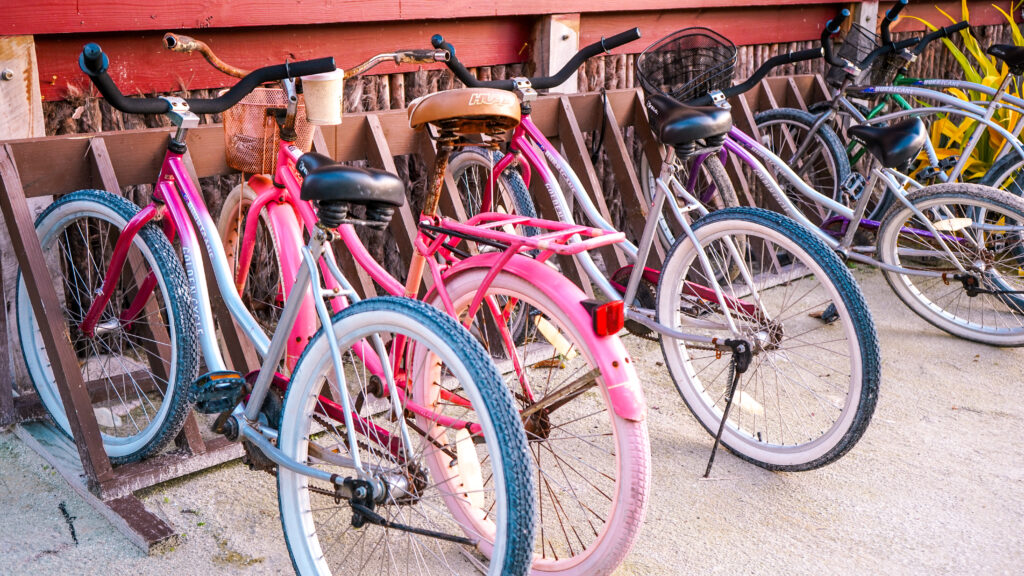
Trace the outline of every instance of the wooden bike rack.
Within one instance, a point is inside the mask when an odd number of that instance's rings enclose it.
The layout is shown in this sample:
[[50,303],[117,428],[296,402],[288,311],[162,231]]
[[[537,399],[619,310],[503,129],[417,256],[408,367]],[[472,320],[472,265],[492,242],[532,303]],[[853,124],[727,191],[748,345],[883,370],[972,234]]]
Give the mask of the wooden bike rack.
[[[11,377],[0,378],[0,426],[15,425],[16,434],[59,471],[71,487],[144,551],[175,538],[175,530],[145,508],[132,492],[240,457],[242,446],[219,437],[204,442],[193,414],[172,449],[147,460],[114,468],[105,454],[89,393],[63,323],[63,314],[38,241],[26,199],[85,188],[102,188],[120,194],[122,186],[152,183],[158,173],[169,134],[167,128],[19,140],[0,143],[0,210],[9,228],[13,250],[29,288],[30,297],[53,368],[74,440],[69,440],[51,424],[37,421],[46,414],[35,394],[16,395]],[[555,95],[540,98],[533,104],[533,121],[564,154],[605,219],[613,221],[584,137],[586,133],[603,134],[603,145],[625,215],[624,231],[634,240],[640,236],[648,211],[634,166],[634,153],[626,138],[629,127],[652,166],[661,166],[662,148],[652,140],[638,90],[614,90],[603,94]],[[347,115],[341,126],[324,127],[314,140],[314,148],[340,161],[364,161],[373,166],[397,173],[394,156],[419,155],[429,167],[436,151],[428,137],[409,128],[405,110]],[[189,132],[190,161],[196,178],[234,173],[225,163],[223,128],[219,125],[203,125]],[[255,354],[233,323],[215,289],[213,305],[232,364],[241,371],[258,366]],[[389,226],[402,259],[410,257],[417,219],[408,203],[399,210]],[[777,83],[795,98],[806,98],[811,81],[770,79],[759,93],[770,102],[790,101],[772,88]],[[357,267],[346,250],[337,249],[338,263],[365,297],[377,294],[373,281]],[[540,217],[555,219],[555,212],[538,178],[533,178]],[[573,259],[564,259],[561,267],[576,284],[593,291]],[[600,249],[608,269],[626,264],[625,255],[615,247]],[[459,197],[446,193],[440,209],[447,214],[466,215]],[[0,346],[9,351],[6,309],[0,309]],[[744,100],[733,113],[752,124],[752,106]],[[657,241],[648,266],[659,267],[666,254]],[[0,354],[0,368],[6,376],[12,373],[8,354]]]

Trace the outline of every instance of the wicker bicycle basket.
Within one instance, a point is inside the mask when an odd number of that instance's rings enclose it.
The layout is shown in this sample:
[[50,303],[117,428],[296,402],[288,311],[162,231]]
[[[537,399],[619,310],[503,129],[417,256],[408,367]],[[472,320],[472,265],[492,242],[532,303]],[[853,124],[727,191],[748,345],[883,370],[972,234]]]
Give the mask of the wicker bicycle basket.
[[[836,51],[836,55],[850,62],[858,65],[874,50],[880,46],[880,38],[871,31],[857,24],[853,24],[843,41]],[[831,66],[826,77],[829,84],[837,87],[841,85],[847,74],[843,68]],[[868,69],[863,71],[854,81],[859,84],[869,79],[872,70]]]
[[691,27],[676,32],[647,47],[636,60],[636,77],[646,95],[665,94],[683,103],[703,96],[714,90],[722,90],[731,86],[737,54],[736,46],[723,36],[707,28]]
[[[233,168],[247,174],[272,174],[276,167],[279,133],[279,128],[274,117],[268,115],[268,109],[285,109],[287,102],[283,89],[278,87],[258,87],[233,107],[223,113],[226,157],[227,164]],[[295,128],[298,137],[295,145],[305,151],[310,151],[315,127],[306,121],[304,102],[300,94],[296,117]]]

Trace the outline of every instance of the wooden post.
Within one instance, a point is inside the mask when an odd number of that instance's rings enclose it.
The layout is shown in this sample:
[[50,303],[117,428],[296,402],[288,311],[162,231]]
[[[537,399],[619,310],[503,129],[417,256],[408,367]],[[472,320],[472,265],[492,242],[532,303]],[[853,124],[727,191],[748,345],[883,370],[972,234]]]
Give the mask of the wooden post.
[[878,28],[879,1],[875,0],[866,0],[855,5],[853,12],[852,22],[857,24],[872,32],[877,32]]
[[113,470],[102,443],[99,427],[91,410],[78,411],[78,407],[90,407],[91,403],[75,354],[68,339],[64,318],[33,224],[10,145],[3,145],[0,149],[0,206],[5,222],[10,222],[10,239],[27,284],[36,288],[28,293],[38,322],[42,337],[51,356],[51,365],[72,434],[75,440],[90,490],[98,493],[102,484],[113,479]]
[[[535,25],[533,31],[533,62],[535,66],[534,76],[545,76],[553,74],[559,70],[575,55],[579,48],[580,14],[556,14],[542,17]],[[576,93],[578,86],[578,74],[574,72],[562,85],[549,89],[551,93]]]
[[[45,136],[45,128],[37,66],[34,37],[29,35],[15,36],[0,36],[0,141]],[[17,288],[17,264],[13,256],[5,221],[0,223],[0,267],[2,278],[3,290],[0,294],[4,302],[14,303],[14,295]],[[17,383],[27,377],[21,363],[12,360],[19,356],[8,343],[17,341],[16,322],[4,322],[3,332],[0,336],[0,345],[6,366],[0,378],[13,379],[12,390],[16,390]],[[28,199],[28,205],[32,215],[52,201],[51,197]],[[7,398],[1,401],[6,404]]]

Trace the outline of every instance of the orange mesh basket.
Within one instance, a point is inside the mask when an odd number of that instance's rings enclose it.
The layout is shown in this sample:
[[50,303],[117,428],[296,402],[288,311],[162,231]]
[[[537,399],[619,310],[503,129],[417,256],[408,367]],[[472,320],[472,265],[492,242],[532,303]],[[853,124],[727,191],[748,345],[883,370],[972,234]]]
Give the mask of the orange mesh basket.
[[[272,174],[276,168],[279,128],[275,119],[267,114],[267,109],[285,109],[287,102],[284,90],[278,87],[259,87],[243,98],[238,104],[224,112],[223,117],[225,139],[226,161],[229,166],[244,173],[251,174]],[[307,122],[302,94],[299,96],[295,125],[297,136],[295,145],[308,153],[312,143],[315,127]]]

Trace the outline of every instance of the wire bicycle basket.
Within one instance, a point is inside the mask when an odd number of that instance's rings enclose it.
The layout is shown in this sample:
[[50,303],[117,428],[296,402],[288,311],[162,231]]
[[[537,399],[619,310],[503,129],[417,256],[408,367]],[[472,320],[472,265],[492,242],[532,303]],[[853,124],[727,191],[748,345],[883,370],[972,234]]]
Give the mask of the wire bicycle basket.
[[722,90],[731,86],[737,54],[736,46],[725,37],[709,29],[701,27],[692,27],[677,31],[646,48],[636,60],[636,78],[647,96],[665,94],[683,103],[706,95],[713,90]]
[[[280,130],[276,120],[268,111],[276,109],[286,109],[287,101],[283,88],[278,87],[258,87],[245,97],[237,104],[223,113],[226,159],[228,166],[247,174],[272,174],[276,168],[279,134]],[[305,105],[300,94],[294,129],[298,135],[295,145],[308,153],[312,144],[315,127],[306,120]]]
[[[871,31],[857,24],[852,24],[849,31],[836,51],[837,56],[854,64],[859,64],[873,51],[881,45],[880,38]],[[826,76],[827,83],[838,88],[846,78],[847,72],[841,67],[831,66]],[[855,83],[860,84],[868,80],[871,74],[871,69],[861,71],[860,75],[855,79]]]

